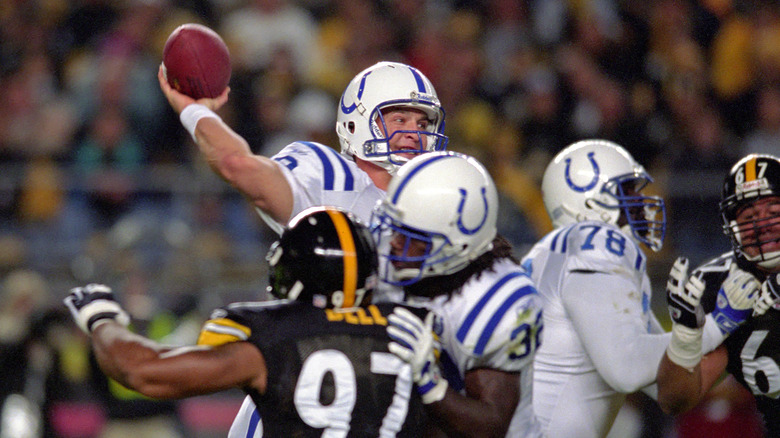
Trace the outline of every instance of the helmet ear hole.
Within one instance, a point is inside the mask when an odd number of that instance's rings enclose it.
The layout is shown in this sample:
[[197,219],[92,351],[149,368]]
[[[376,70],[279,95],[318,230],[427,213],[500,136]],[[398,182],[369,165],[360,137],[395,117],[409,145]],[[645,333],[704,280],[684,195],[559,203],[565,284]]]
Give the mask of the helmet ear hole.
[[346,127],[348,131],[350,134],[354,134],[355,132],[355,122],[351,121],[349,121],[346,125]]

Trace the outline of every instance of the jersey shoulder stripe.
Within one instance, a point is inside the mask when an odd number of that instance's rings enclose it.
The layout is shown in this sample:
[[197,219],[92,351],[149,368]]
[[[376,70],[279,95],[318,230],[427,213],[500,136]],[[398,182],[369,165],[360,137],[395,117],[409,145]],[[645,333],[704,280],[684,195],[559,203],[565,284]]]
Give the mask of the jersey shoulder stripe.
[[[565,253],[567,248],[567,243],[568,237],[571,232],[577,224],[575,224],[567,227],[562,228],[555,233],[552,239],[550,246],[550,251],[553,252]],[[558,249],[558,241],[560,237],[560,246]]]
[[248,339],[251,334],[251,328],[247,326],[230,319],[224,318],[219,318],[211,319],[204,324],[196,344],[200,345],[217,346],[232,342],[244,341]]
[[503,302],[499,308],[493,315],[488,322],[479,338],[474,350],[474,353],[479,355],[483,354],[486,347],[499,323],[516,302],[527,295],[537,293],[536,289],[532,286],[529,285],[515,291]]
[[[320,164],[321,168],[322,186],[323,190],[330,191],[338,190],[345,191],[353,191],[355,188],[355,176],[346,159],[340,154],[333,149],[318,143],[304,141],[300,141],[289,145],[272,158],[281,163],[294,172],[296,168],[302,165],[301,155],[296,158],[296,152],[304,154],[308,151],[313,152]],[[298,147],[297,145],[303,146],[303,148]]]
[[[468,337],[476,337],[477,340],[474,353],[479,354],[483,353],[491,337],[503,318],[516,302],[528,294],[536,294],[536,290],[530,283],[530,278],[523,272],[512,272],[503,276],[488,289],[469,312],[456,333],[456,337],[460,343],[464,343]],[[476,322],[480,316],[489,306],[494,313],[487,317],[483,316],[483,320],[488,319],[481,328],[475,329]],[[518,286],[512,285],[511,293],[498,294],[506,285],[514,280],[523,278],[529,281],[521,282]],[[489,303],[496,299],[502,300],[500,304],[488,306]]]
[[344,191],[350,191],[354,189],[354,178],[344,158],[334,150],[312,142],[300,142],[310,148],[315,152],[322,162],[325,171],[324,186],[324,190],[334,190],[335,182],[335,170],[331,160],[335,161],[339,167],[343,170],[345,178],[344,181]]

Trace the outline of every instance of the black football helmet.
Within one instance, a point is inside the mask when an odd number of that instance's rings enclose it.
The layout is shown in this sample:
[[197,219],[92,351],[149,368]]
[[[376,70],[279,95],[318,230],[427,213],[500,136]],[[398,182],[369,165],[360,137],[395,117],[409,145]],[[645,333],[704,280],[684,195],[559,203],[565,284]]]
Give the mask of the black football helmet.
[[[737,216],[742,208],[755,202],[756,200],[770,196],[780,196],[780,159],[772,155],[760,154],[749,154],[738,161],[732,168],[724,182],[720,210],[723,222],[724,231],[731,240],[736,256],[766,269],[771,269],[780,265],[780,251],[764,252],[761,247],[767,243],[779,239],[767,231],[771,228],[780,225],[780,213],[737,223]],[[743,242],[740,231],[752,231],[752,235],[759,237],[748,242]],[[751,256],[746,253],[746,249],[751,247],[758,247],[758,255]]]
[[306,210],[294,217],[279,239],[271,247],[266,258],[269,264],[270,272],[268,291],[277,298],[310,301],[316,306],[324,308],[346,308],[370,305],[372,292],[376,284],[378,264],[375,244],[368,229],[351,213],[332,207],[315,207]]

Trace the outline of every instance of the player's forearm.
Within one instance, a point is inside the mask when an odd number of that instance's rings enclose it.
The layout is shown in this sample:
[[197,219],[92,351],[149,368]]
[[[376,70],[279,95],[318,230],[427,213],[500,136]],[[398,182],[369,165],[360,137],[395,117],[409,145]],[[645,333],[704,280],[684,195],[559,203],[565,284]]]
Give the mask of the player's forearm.
[[215,117],[204,117],[198,120],[194,134],[199,149],[210,166],[220,175],[228,181],[233,181],[229,174],[226,174],[225,162],[230,157],[248,157],[253,155],[247,142],[220,119]]
[[664,355],[659,365],[657,382],[658,388],[658,402],[662,410],[667,414],[676,415],[683,413],[691,409],[699,402],[702,384],[701,365],[696,365],[691,371],[671,361],[667,355]]
[[221,177],[244,195],[250,202],[280,223],[286,223],[290,218],[293,207],[293,197],[292,190],[278,163],[269,158],[253,154],[245,140],[233,131],[218,118],[204,118],[199,120],[195,133],[199,147],[212,169]]
[[493,406],[484,402],[461,395],[450,387],[444,399],[426,406],[432,421],[449,437],[505,437],[511,420],[511,416],[507,419],[498,414]]
[[104,373],[124,386],[151,397],[165,397],[170,395],[151,393],[147,372],[142,371],[149,363],[158,359],[160,354],[171,349],[129,331],[121,325],[112,322],[108,322],[96,327],[92,335],[92,345],[97,361]]

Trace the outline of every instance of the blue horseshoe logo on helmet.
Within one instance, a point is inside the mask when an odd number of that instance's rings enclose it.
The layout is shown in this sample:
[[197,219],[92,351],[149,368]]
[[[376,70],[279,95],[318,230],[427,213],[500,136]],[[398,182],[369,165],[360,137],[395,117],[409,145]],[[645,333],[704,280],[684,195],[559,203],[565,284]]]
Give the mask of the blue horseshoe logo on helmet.
[[[349,114],[353,112],[357,107],[357,102],[353,102],[349,107],[345,106],[344,98],[345,98],[347,90],[345,90],[341,97],[340,102],[341,109],[344,113]],[[357,94],[358,100],[362,98],[363,93],[367,76],[371,74],[371,72],[367,72],[361,79]]]
[[570,170],[571,158],[566,158],[565,177],[568,186],[572,189],[578,192],[585,192],[590,190],[594,188],[598,182],[599,178],[600,171],[597,163],[593,157],[595,153],[590,151],[587,155],[588,160],[590,161],[593,168],[594,174],[593,179],[587,185],[583,186],[578,186],[571,180],[570,175]]
[[471,229],[467,228],[463,223],[463,209],[468,191],[462,188],[458,188],[461,195],[461,199],[458,208],[458,215],[457,226],[460,232],[466,235],[470,235],[474,234],[480,230],[486,221],[488,213],[488,202],[486,196],[486,187],[481,187],[481,193],[484,205],[484,215],[480,223],[475,227]]

